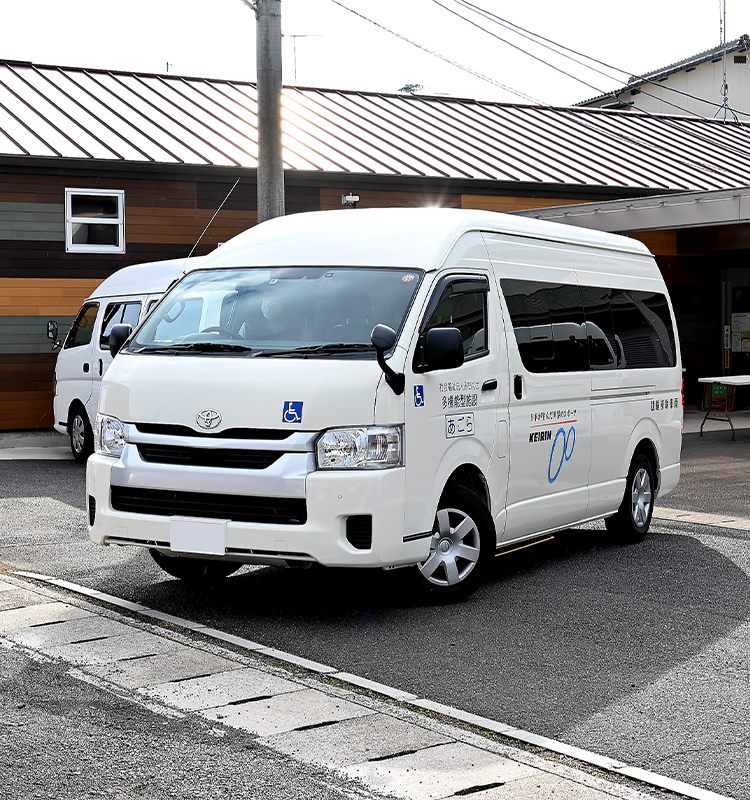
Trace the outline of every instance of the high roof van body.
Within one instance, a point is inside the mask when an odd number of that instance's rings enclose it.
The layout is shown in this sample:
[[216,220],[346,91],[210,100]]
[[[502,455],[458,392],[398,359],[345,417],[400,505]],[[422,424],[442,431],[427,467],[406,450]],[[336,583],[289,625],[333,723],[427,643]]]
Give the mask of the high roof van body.
[[420,585],[439,594],[463,594],[473,589],[495,554],[592,520],[607,519],[608,535],[638,541],[648,530],[655,501],[678,484],[682,422],[681,363],[675,322],[665,284],[648,249],[636,240],[573,227],[491,213],[448,209],[382,209],[303,213],[266,222],[230,240],[182,279],[128,339],[103,378],[95,435],[98,450],[88,463],[89,534],[96,543],[148,547],[156,561],[174,576],[193,579],[229,574],[243,563],[394,568],[411,566]]

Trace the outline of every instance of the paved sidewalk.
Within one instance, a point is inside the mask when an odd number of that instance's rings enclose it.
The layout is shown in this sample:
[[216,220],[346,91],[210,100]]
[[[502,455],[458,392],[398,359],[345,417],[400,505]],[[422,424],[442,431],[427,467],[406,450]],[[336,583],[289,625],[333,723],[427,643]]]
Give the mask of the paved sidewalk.
[[[355,779],[372,792],[410,800],[433,800],[469,794],[482,800],[606,800],[613,798],[632,800],[670,796],[670,791],[702,800],[718,800],[721,796],[463,712],[302,659],[132,603],[87,590],[91,601],[70,594],[73,585],[49,578],[48,583],[6,574],[0,576],[0,662],[3,648],[68,665],[68,674],[93,690],[105,690],[160,715],[170,717],[192,715],[208,723],[241,731],[252,741],[298,762],[335,771],[339,778]],[[631,779],[647,779],[664,788],[658,792]],[[108,605],[115,604],[135,616],[126,616]],[[576,765],[577,756],[585,756],[589,766]]]

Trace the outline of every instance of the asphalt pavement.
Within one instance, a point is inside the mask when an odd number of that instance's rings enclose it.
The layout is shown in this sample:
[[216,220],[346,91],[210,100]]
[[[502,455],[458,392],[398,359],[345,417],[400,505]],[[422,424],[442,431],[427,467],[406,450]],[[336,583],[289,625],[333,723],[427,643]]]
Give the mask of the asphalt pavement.
[[[588,798],[652,796],[655,784],[698,799],[720,796],[634,769],[626,760],[598,756],[597,738],[583,750],[534,734],[533,712],[525,730],[405,691],[318,662],[310,663],[249,640],[209,625],[173,616],[162,620],[142,605],[88,593],[83,581],[81,588],[17,575],[0,575],[0,661],[4,663],[0,697],[6,696],[0,714],[0,777],[10,773],[7,797],[220,797],[229,795],[255,797],[378,797],[439,798],[471,793],[480,798]],[[694,434],[703,415],[686,414],[682,480],[658,508],[659,519],[715,525],[722,530],[748,531],[748,454],[750,414],[735,414],[736,436],[733,442],[726,424],[708,422],[703,438]],[[67,460],[70,454],[62,436],[0,435],[0,460]],[[105,659],[73,652],[124,636],[149,640],[150,646],[135,656],[116,649]],[[41,462],[23,482],[23,493],[43,495],[48,468]],[[52,504],[41,511],[53,517],[48,523],[61,537],[77,535]],[[70,482],[69,497],[56,488],[56,502],[80,507],[80,480]],[[696,563],[696,552],[684,551],[685,564]],[[136,633],[106,627],[112,624],[136,627]],[[460,671],[466,654],[458,651],[454,669]],[[621,752],[628,752],[628,732],[623,730]],[[73,462],[56,468],[81,472]],[[271,710],[265,714],[253,713],[264,704]],[[94,558],[89,569],[93,575],[99,569]],[[648,779],[644,784],[622,776]]]

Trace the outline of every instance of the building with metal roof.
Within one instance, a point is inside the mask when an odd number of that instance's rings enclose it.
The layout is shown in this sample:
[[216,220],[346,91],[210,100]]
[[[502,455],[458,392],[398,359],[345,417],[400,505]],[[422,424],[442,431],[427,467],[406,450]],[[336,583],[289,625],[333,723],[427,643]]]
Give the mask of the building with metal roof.
[[[46,338],[47,319],[56,318],[63,330],[95,286],[121,266],[205,253],[256,222],[257,100],[255,84],[251,82],[66,67],[0,60],[0,429],[51,427],[51,399],[54,358]],[[434,205],[503,211],[661,195],[687,191],[720,191],[750,184],[750,137],[744,125],[714,119],[486,102],[467,99],[288,87],[283,90],[283,134],[287,212],[340,208],[346,195],[356,208]],[[683,277],[700,294],[703,277],[688,270]]]
[[[624,110],[637,110],[659,114],[693,114],[710,118],[732,119],[734,114],[750,112],[750,66],[748,59],[750,36],[744,34],[739,38],[645,74],[631,77],[626,85],[577,104],[578,107]],[[725,98],[722,90],[725,74],[727,91]]]

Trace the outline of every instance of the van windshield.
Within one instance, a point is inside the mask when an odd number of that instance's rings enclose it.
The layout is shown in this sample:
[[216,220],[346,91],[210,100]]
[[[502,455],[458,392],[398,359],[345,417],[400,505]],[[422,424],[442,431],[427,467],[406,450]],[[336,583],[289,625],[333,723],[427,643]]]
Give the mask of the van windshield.
[[188,274],[164,299],[142,325],[126,349],[132,353],[216,353],[298,357],[341,355],[352,357],[375,357],[370,338],[373,327],[381,322],[399,332],[423,275],[422,271],[392,268],[284,267],[280,268],[244,268],[197,270]]

